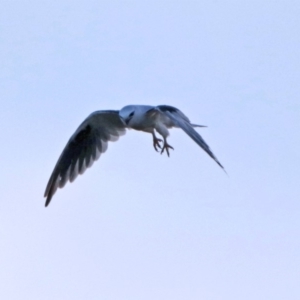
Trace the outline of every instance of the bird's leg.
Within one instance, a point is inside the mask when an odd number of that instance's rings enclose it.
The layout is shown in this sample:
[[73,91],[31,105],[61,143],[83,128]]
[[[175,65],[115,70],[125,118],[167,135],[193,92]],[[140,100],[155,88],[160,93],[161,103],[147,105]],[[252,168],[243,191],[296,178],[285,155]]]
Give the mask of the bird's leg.
[[152,133],[153,139],[153,144],[155,151],[158,151],[157,147],[161,149],[160,142],[162,142],[162,140],[156,137],[154,130]]
[[174,148],[170,145],[168,144],[166,139],[164,136],[164,142],[163,146],[161,150],[161,155],[164,151],[165,149],[169,158],[169,148],[174,150]]

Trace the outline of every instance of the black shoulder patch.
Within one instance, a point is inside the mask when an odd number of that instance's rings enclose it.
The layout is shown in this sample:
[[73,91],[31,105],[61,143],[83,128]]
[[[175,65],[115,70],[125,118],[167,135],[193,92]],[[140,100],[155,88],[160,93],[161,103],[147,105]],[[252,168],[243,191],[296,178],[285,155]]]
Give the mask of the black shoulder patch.
[[156,106],[163,112],[169,112],[173,113],[174,112],[178,112],[178,109],[174,107],[166,105],[159,105],[161,106]]
[[90,133],[92,129],[90,125],[88,125],[83,129],[76,135],[75,140],[78,144],[79,143],[83,141],[87,138]]

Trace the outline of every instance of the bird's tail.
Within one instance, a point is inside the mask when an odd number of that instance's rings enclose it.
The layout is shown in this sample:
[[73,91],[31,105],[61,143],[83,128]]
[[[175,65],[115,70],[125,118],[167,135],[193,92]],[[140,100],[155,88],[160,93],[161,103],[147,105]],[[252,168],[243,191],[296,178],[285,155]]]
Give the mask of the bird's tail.
[[193,127],[202,127],[206,128],[208,126],[203,125],[191,124],[189,124]]

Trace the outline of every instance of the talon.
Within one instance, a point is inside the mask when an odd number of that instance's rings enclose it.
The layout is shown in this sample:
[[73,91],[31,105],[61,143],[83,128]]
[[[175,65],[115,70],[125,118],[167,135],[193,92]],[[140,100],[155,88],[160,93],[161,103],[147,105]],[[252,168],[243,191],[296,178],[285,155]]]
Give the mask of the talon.
[[165,149],[169,158],[170,155],[169,152],[169,148],[173,150],[175,149],[165,141],[163,147],[161,151],[161,155],[164,151]]
[[160,150],[161,148],[160,142],[162,142],[162,140],[155,137],[154,139],[153,137],[153,143],[154,149],[158,152],[157,146]]
[[161,139],[157,138],[153,130],[152,134],[153,138],[153,146],[156,152],[157,151],[158,153],[158,148],[161,149],[160,141],[161,142],[163,142]]

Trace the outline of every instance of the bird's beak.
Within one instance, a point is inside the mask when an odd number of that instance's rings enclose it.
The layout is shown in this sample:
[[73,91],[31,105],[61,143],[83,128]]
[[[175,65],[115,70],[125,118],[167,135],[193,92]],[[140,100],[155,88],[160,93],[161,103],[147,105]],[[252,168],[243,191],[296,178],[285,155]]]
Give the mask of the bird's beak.
[[122,120],[125,122],[125,123],[127,127],[132,118],[132,116],[129,117],[125,119]]
[[124,125],[125,126],[127,126],[128,125],[125,119],[121,117],[120,118],[120,119]]
[[129,116],[126,118],[126,119],[120,116],[120,118],[124,124],[125,126],[129,126],[128,125],[133,116],[133,114]]

